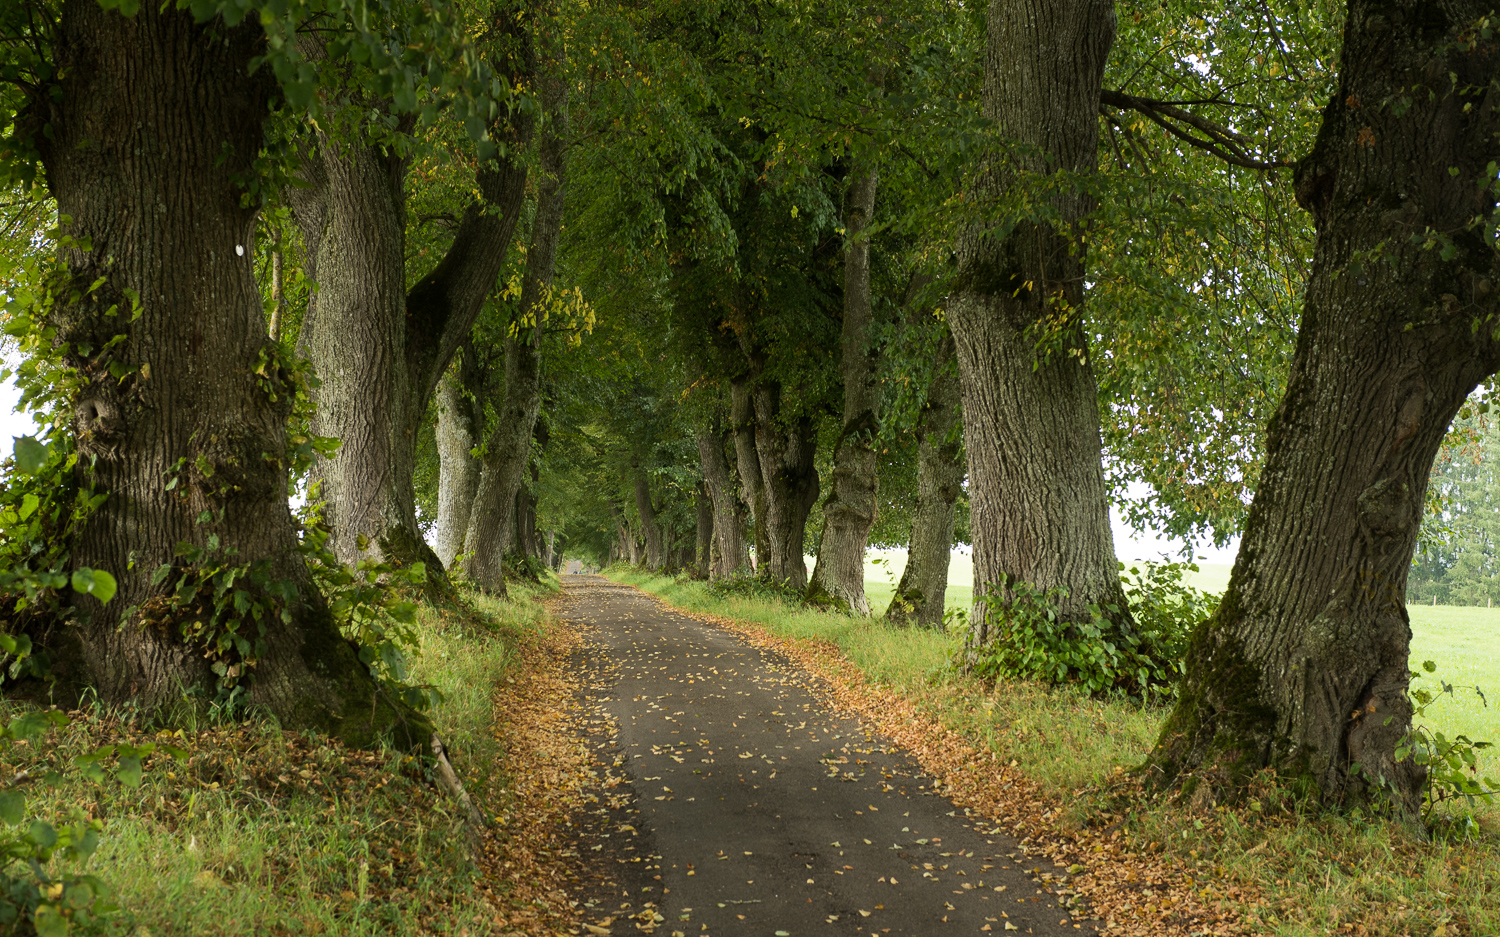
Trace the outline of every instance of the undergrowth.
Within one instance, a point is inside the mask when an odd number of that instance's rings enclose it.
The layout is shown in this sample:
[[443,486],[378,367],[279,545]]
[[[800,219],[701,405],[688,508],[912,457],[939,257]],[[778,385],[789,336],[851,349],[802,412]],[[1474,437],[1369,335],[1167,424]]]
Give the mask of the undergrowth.
[[[1500,866],[1493,860],[1500,841],[1500,815],[1492,805],[1475,807],[1467,837],[1443,839],[1381,816],[1329,813],[1299,802],[1267,779],[1244,805],[1196,811],[1174,800],[1145,798],[1137,784],[1121,784],[1119,770],[1142,764],[1169,710],[1164,706],[1108,696],[1099,699],[1077,686],[1052,688],[1019,679],[992,684],[961,675],[948,665],[960,641],[956,636],[887,626],[879,620],[811,610],[764,595],[717,595],[705,585],[616,567],[608,575],[641,588],[684,610],[754,622],[779,636],[832,642],[868,679],[896,691],[964,737],[1020,767],[1056,805],[1055,822],[1115,828],[1137,853],[1162,856],[1183,866],[1208,899],[1236,909],[1252,933],[1305,937],[1345,934],[1446,937],[1500,933]],[[1149,894],[1129,894],[1122,901],[1155,901]]]
[[[56,874],[89,871],[108,887],[119,910],[72,932],[127,935],[484,934],[494,933],[492,895],[471,850],[461,810],[431,779],[426,764],[403,753],[358,751],[314,734],[285,732],[270,718],[233,719],[200,701],[186,700],[157,725],[123,711],[88,707],[68,714],[70,725],[10,748],[0,769],[0,780],[25,785],[31,809],[40,816],[79,815],[98,824],[98,847],[86,864],[55,857]],[[539,587],[512,588],[511,601],[473,599],[476,611],[419,611],[414,630],[421,647],[412,662],[412,679],[439,690],[443,701],[429,713],[456,769],[480,806],[495,810],[505,782],[494,771],[501,753],[492,733],[491,693],[510,665],[518,637],[540,622]],[[107,745],[140,746],[155,742],[159,753],[148,756],[138,785],[97,784],[69,774],[52,787],[40,782],[48,770]],[[0,721],[38,708],[25,700],[0,702]],[[168,745],[185,753],[179,760],[164,752]]]

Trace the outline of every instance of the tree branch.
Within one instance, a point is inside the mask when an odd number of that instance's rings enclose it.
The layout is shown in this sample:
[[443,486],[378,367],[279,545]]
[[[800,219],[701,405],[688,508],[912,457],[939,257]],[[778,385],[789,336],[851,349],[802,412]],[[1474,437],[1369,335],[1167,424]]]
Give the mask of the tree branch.
[[[1252,140],[1221,125],[1194,114],[1168,102],[1134,96],[1110,89],[1103,89],[1100,96],[1101,110],[1105,107],[1137,111],[1183,142],[1213,155],[1227,163],[1249,169],[1264,170],[1290,167],[1294,163],[1284,160],[1266,161],[1255,158],[1247,148],[1253,146]],[[1197,135],[1183,128],[1182,123],[1196,130],[1203,135]]]

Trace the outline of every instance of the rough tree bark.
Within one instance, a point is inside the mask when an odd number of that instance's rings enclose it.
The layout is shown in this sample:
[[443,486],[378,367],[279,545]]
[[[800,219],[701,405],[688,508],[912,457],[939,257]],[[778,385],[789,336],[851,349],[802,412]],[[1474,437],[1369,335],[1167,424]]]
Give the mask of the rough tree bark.
[[897,589],[886,612],[887,620],[937,629],[942,625],[957,503],[965,471],[962,438],[954,432],[959,420],[960,385],[955,365],[955,343],[950,333],[939,343],[933,374],[916,432],[918,439],[918,491],[913,515],[907,562]]
[[745,502],[749,507],[753,529],[753,543],[758,571],[763,571],[770,549],[766,523],[767,509],[765,485],[761,470],[756,439],[756,417],[751,385],[752,373],[731,380],[731,406],[730,413],[738,475]]
[[806,521],[819,495],[819,476],[814,463],[817,433],[813,416],[804,413],[786,420],[782,412],[783,390],[779,383],[764,379],[752,391],[756,418],[754,435],[764,492],[765,514],[763,523],[757,518],[757,529],[764,527],[767,550],[759,571],[761,575],[800,591],[806,588],[808,579],[804,556]]
[[696,539],[692,546],[692,556],[691,563],[695,571],[695,578],[708,579],[710,574],[710,557],[714,533],[714,505],[707,488],[707,482],[702,482],[696,493]]
[[669,560],[661,528],[658,523],[647,476],[638,463],[633,465],[635,503],[640,520],[641,530],[645,540],[647,568],[657,571],[665,569]]
[[551,287],[562,220],[565,180],[565,142],[567,130],[567,84],[559,76],[549,75],[542,82],[542,104],[546,119],[540,149],[537,209],[523,279],[516,334],[507,340],[505,392],[495,426],[485,445],[483,470],[465,541],[472,553],[464,572],[474,586],[486,591],[504,594],[503,559],[508,548],[507,533],[515,523],[515,505],[523,474],[530,460],[531,441],[540,405],[541,344],[545,303]]
[[[1087,621],[1092,603],[1127,609],[1118,576],[1102,468],[1096,384],[1079,315],[1084,291],[1084,244],[1068,227],[1084,219],[1091,201],[1065,178],[1051,200],[1055,224],[1022,218],[1003,235],[977,224],[960,239],[958,275],[947,313],[956,342],[970,478],[976,599],[1014,579],[1066,592],[1060,610],[1064,621]],[[1116,26],[1112,0],[992,0],[989,11],[983,111],[1017,147],[989,155],[973,190],[978,203],[1005,199],[1017,185],[1049,175],[1092,172],[1095,164],[1101,78]],[[970,641],[976,646],[1001,637],[977,601]],[[1036,325],[1050,322],[1049,352],[1038,362]]]
[[746,562],[743,552],[745,529],[741,504],[736,494],[730,466],[726,456],[723,435],[709,427],[696,435],[702,473],[713,511],[712,527],[714,537],[713,562],[707,571],[710,579],[717,580],[734,575],[744,567]]
[[1407,579],[1432,462],[1449,423],[1468,394],[1500,365],[1494,322],[1500,261],[1483,221],[1496,211],[1493,160],[1500,158],[1500,56],[1493,42],[1475,42],[1469,30],[1489,9],[1487,2],[1352,2],[1348,4],[1338,90],[1327,107],[1313,152],[1296,166],[1296,194],[1319,232],[1288,389],[1268,431],[1268,455],[1227,593],[1216,615],[1193,636],[1182,694],[1149,763],[1158,778],[1206,800],[1241,789],[1251,775],[1267,766],[1331,803],[1370,796],[1370,778],[1415,807],[1422,775],[1410,762],[1395,763],[1392,748],[1409,727]]
[[483,411],[479,400],[483,387],[483,369],[476,350],[466,343],[457,355],[456,367],[448,372],[439,385],[436,434],[440,474],[436,554],[446,570],[463,550],[469,519],[480,477],[482,462],[472,452],[479,444],[483,427]]
[[877,462],[874,441],[880,429],[878,371],[879,356],[871,340],[870,250],[868,238],[861,236],[873,218],[878,176],[873,168],[863,166],[852,173],[846,196],[845,224],[848,238],[845,259],[843,322],[841,328],[841,367],[844,390],[843,424],[834,452],[829,492],[823,504],[825,521],[814,573],[806,596],[816,604],[830,603],[862,615],[870,614],[864,587],[864,559],[870,531],[876,521],[878,485]]
[[[309,253],[306,266],[318,287],[298,346],[315,364],[320,378],[314,432],[342,440],[338,456],[319,465],[314,477],[322,482],[332,549],[346,563],[368,556],[404,562],[424,561],[436,577],[443,571],[416,529],[413,481],[416,433],[444,371],[475,321],[502,268],[523,204],[527,169],[522,158],[532,130],[529,114],[519,109],[493,131],[505,149],[500,157],[481,166],[475,176],[480,198],[466,208],[450,248],[436,268],[407,293],[405,286],[405,161],[384,145],[319,133],[304,154],[303,178],[309,186],[290,198]],[[528,80],[536,66],[525,16],[499,15],[497,69],[515,80]],[[302,41],[311,55],[320,55],[316,38]]]
[[[100,288],[55,308],[58,339],[72,346],[67,362],[82,374],[73,414],[79,481],[109,494],[71,543],[73,564],[108,570],[120,589],[105,609],[92,598],[77,599],[75,623],[39,637],[65,687],[92,686],[102,701],[154,710],[195,688],[211,696],[216,682],[202,646],[183,639],[183,626],[199,617],[200,606],[175,607],[152,575],[163,564],[181,567],[178,543],[214,548],[286,585],[288,617],[266,616],[263,654],[245,679],[249,702],[275,713],[284,726],[326,731],[354,744],[369,745],[390,729],[406,744],[423,744],[430,730],[420,718],[388,706],[350,643],[341,637],[301,558],[287,500],[287,386],[273,397],[257,383],[257,360],[278,353],[268,338],[253,270],[255,209],[244,205],[243,179],[253,176],[274,83],[266,71],[250,74],[250,62],[264,47],[256,26],[196,25],[189,13],[146,4],[134,18],[103,10],[96,0],[66,0],[58,32],[56,98],[44,99],[25,119],[48,120],[49,132],[36,137],[60,216],[70,218],[68,234],[91,240],[91,250],[64,249],[62,257],[74,282]],[[131,308],[127,290],[140,297],[140,318],[114,312]],[[123,381],[108,374],[111,360],[130,368]],[[119,332],[128,339],[105,352],[105,342]],[[238,586],[260,592],[247,577]]]

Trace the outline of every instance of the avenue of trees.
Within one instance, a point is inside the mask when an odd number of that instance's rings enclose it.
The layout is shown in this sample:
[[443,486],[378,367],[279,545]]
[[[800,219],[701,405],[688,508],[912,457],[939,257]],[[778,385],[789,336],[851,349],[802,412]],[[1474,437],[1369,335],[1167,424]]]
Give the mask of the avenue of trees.
[[[0,10],[5,327],[39,431],[19,444],[0,501],[0,615],[6,635],[26,636],[57,690],[158,709],[187,688],[239,692],[292,728],[318,728],[363,745],[385,733],[422,745],[424,720],[345,613],[350,582],[420,580],[425,601],[450,602],[459,585],[495,594],[570,557],[774,586],[805,601],[913,626],[942,627],[949,549],[973,543],[976,603],[968,615],[967,660],[1010,639],[1013,603],[1045,594],[1069,628],[1102,616],[1123,636],[1139,628],[1118,574],[1108,509],[1180,536],[1243,537],[1231,584],[1214,616],[1194,628],[1176,705],[1147,767],[1154,782],[1214,799],[1269,767],[1336,803],[1384,789],[1415,803],[1421,774],[1394,753],[1409,724],[1407,587],[1435,460],[1459,408],[1500,366],[1496,310],[1500,63],[1490,8],[1470,0],[1213,4],[1182,0],[1125,9],[1108,0],[673,2],[271,0],[17,0]],[[870,545],[908,545],[910,559],[889,609],[869,606],[863,560]],[[1441,493],[1484,514],[1491,484],[1453,458]],[[1429,536],[1429,580],[1465,560]]]

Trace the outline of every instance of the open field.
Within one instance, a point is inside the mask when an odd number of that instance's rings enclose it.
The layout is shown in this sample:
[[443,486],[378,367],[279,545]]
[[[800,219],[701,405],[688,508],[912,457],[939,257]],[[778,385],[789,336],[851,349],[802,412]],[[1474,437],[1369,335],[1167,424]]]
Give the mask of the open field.
[[[1451,737],[1460,733],[1475,741],[1494,741],[1498,747],[1480,754],[1481,771],[1500,780],[1500,639],[1500,610],[1480,607],[1409,605],[1413,634],[1411,657],[1413,671],[1423,671],[1422,662],[1431,660],[1438,666],[1435,674],[1424,674],[1415,684],[1440,693],[1444,683],[1454,686],[1454,692],[1432,704],[1422,724]],[[871,550],[866,565],[866,589],[872,611],[880,615],[889,603],[905,563],[905,550]],[[945,603],[948,609],[967,608],[972,602],[972,554],[954,551]],[[1210,594],[1221,594],[1227,588],[1232,567],[1227,564],[1200,564],[1200,571],[1188,579],[1189,584]],[[1473,691],[1476,686],[1492,699],[1488,702]]]

